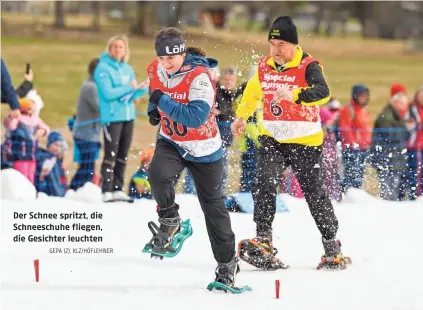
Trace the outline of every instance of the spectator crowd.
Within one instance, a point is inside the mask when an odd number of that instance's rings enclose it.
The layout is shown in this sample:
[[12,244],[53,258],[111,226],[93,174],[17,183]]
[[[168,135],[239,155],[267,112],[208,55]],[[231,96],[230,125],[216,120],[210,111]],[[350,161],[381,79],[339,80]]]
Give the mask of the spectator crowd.
[[[129,62],[129,45],[126,36],[117,36],[110,39],[104,52],[88,64],[87,77],[81,86],[76,102],[76,114],[69,119],[68,125],[73,137],[73,161],[79,165],[71,180],[63,167],[63,162],[68,153],[68,145],[60,132],[51,130],[42,119],[43,100],[33,85],[34,76],[32,70],[25,73],[24,80],[15,90],[5,63],[1,58],[1,102],[9,104],[10,109],[3,121],[5,132],[1,147],[1,169],[14,169],[22,173],[39,191],[52,196],[64,196],[68,189],[77,190],[88,182],[101,186],[104,202],[129,201],[136,199],[152,199],[147,171],[155,149],[146,148],[140,151],[139,169],[134,172],[129,182],[125,182],[125,171],[133,134],[136,115],[134,103],[148,93],[148,80],[139,83]],[[341,201],[349,188],[362,188],[366,166],[372,166],[377,173],[380,186],[380,197],[385,200],[415,200],[423,191],[423,86],[411,96],[404,85],[394,83],[388,91],[386,104],[373,123],[367,106],[372,103],[370,89],[364,84],[352,85],[350,101],[343,104],[333,96],[329,102],[320,108],[320,119],[325,134],[321,164],[324,168],[321,177],[327,192],[333,200]],[[246,81],[238,81],[238,68],[225,68],[220,72],[215,72],[216,102],[216,116],[223,145],[224,173],[222,181],[222,188],[228,209],[236,211],[243,210],[233,193],[251,193],[255,183],[257,151],[259,147],[257,124],[262,120],[261,102],[257,102],[256,113],[248,119],[244,134],[234,139],[231,132],[231,125],[235,117],[235,111],[246,86]],[[303,197],[298,181],[292,171],[288,167],[280,180],[280,192],[285,192],[297,197]],[[241,153],[241,176],[237,190],[228,186],[231,173],[230,154],[236,151]],[[196,194],[196,188],[188,171],[183,178],[183,193]],[[102,147],[103,153],[101,170],[96,172],[95,163],[100,157]],[[47,141],[45,149],[39,145],[43,138]],[[254,74],[257,66],[252,66],[249,77]]]

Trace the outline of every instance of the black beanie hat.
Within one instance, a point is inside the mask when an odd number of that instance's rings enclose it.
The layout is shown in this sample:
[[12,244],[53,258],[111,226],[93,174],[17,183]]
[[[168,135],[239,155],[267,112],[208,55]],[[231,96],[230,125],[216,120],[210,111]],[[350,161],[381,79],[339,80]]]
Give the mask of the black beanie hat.
[[298,44],[298,36],[297,29],[292,19],[288,16],[281,16],[276,19],[273,23],[269,32],[268,40],[274,39],[283,40],[294,44]]

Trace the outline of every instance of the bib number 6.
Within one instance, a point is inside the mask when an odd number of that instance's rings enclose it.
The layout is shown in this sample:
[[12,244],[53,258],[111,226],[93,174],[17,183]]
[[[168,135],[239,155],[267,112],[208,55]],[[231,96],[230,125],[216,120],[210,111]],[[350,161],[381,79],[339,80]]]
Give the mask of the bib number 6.
[[171,122],[167,117],[162,117],[162,118],[164,122],[164,129],[165,133],[169,136],[173,136],[174,134],[180,137],[183,137],[187,135],[188,134],[188,130],[187,126],[179,124],[174,121]]
[[273,116],[278,117],[282,115],[283,113],[283,109],[277,104],[275,100],[272,100],[270,104],[271,111],[272,115],[275,115]]

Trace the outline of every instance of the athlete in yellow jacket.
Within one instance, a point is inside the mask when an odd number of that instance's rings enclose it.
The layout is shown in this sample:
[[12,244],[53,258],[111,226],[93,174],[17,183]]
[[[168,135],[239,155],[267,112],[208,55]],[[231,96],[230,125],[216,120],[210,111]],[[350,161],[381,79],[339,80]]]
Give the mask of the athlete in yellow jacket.
[[[277,252],[272,243],[272,225],[276,209],[277,186],[280,182],[282,173],[286,167],[291,166],[298,179],[312,215],[321,234],[325,253],[318,267],[343,268],[351,261],[342,255],[339,242],[335,239],[338,228],[338,223],[330,199],[326,196],[320,177],[320,160],[322,152],[323,134],[319,113],[319,106],[327,102],[330,97],[330,91],[324,77],[322,67],[318,61],[303,51],[299,45],[296,27],[290,17],[284,16],[275,19],[269,33],[270,56],[259,59],[257,71],[248,82],[236,114],[237,118],[232,125],[233,135],[239,135],[245,130],[245,121],[255,112],[257,100],[262,100],[263,118],[258,125],[260,146],[257,161],[257,178],[253,194],[255,207],[254,214],[257,233],[256,238],[241,241],[239,248],[241,258],[254,266],[265,269],[287,268],[285,264],[275,257]],[[267,251],[256,251],[261,246]]]
[[[292,91],[292,101],[297,102],[303,106],[319,106],[327,103],[331,95],[330,90],[324,78],[322,66],[317,61],[309,64],[305,70],[306,79],[309,85],[301,88],[297,88]],[[256,108],[257,100],[263,100],[263,92],[259,78],[259,70],[257,70],[252,78],[248,82],[240,103],[236,112],[236,117],[246,120],[253,115]],[[273,57],[265,57],[265,62],[274,72],[281,72],[298,67],[303,59],[311,56],[303,51],[298,44],[295,49],[291,60],[282,66],[277,64]],[[318,133],[309,136],[305,136],[292,139],[280,140],[281,143],[295,143],[312,146],[320,146],[323,142],[323,133],[321,129]],[[264,127],[261,127],[261,134],[266,135],[270,135]]]

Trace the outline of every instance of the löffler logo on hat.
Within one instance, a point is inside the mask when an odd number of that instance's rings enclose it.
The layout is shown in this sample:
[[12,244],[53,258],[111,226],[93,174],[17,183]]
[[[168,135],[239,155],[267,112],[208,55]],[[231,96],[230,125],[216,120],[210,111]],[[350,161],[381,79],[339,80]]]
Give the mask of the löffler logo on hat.
[[166,46],[166,53],[169,55],[177,54],[181,54],[181,53],[185,52],[185,44],[179,44],[181,45],[176,45],[172,47]]

